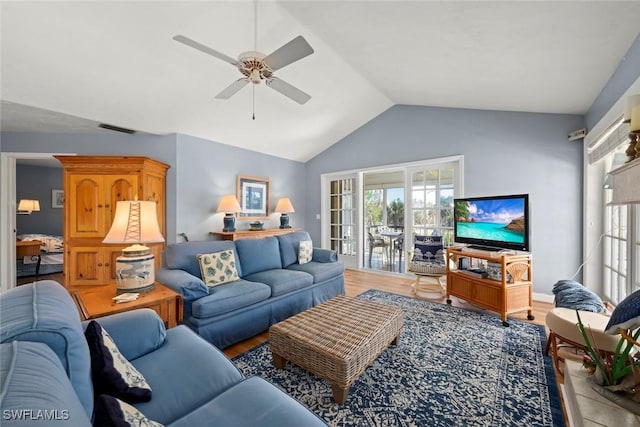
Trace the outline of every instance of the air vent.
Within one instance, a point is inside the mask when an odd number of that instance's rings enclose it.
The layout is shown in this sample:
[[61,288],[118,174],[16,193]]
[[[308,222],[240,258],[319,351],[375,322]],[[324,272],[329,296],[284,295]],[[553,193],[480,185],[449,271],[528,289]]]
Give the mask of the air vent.
[[105,129],[128,134],[133,134],[137,132],[137,131],[130,129],[119,127],[112,125],[102,123],[97,126],[104,129]]

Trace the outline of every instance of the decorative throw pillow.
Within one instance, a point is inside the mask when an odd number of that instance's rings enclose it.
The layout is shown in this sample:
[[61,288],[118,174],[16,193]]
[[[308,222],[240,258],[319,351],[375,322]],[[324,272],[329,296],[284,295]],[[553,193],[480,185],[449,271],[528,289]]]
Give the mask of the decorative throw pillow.
[[608,334],[618,334],[620,329],[637,329],[640,325],[640,289],[627,296],[616,306],[604,331]]
[[109,334],[95,321],[91,321],[86,328],[85,335],[87,340],[91,359],[91,371],[95,395],[104,394],[112,395],[130,403],[145,402],[151,399],[151,388],[142,375],[119,351]]
[[442,241],[442,236],[416,236],[416,240],[414,244],[414,252],[412,261],[419,262],[436,262],[441,259],[444,263],[443,253],[444,247]]
[[311,240],[304,240],[299,242],[299,249],[298,260],[299,264],[304,264],[309,262],[312,260],[313,252],[313,244]]
[[606,309],[600,297],[596,294],[578,282],[571,280],[560,280],[554,285],[552,290],[555,295],[555,306],[558,307],[601,313],[605,311]]
[[163,425],[147,418],[139,411],[134,407],[118,399],[108,395],[100,395],[96,401],[94,416],[94,421],[93,425],[97,427],[128,427],[132,426],[139,427],[163,427]]
[[211,287],[238,280],[239,278],[236,267],[235,256],[234,250],[231,249],[209,254],[198,254],[197,258],[199,262],[203,281],[209,287]]

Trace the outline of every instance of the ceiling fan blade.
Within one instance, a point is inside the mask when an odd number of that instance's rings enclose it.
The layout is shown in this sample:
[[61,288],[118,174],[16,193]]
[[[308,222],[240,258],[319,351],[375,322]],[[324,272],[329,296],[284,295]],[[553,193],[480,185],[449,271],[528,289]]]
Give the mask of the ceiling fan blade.
[[267,64],[273,71],[284,67],[313,53],[314,51],[307,41],[301,36],[297,36],[292,40],[270,54],[263,59],[263,62]]
[[243,78],[234,82],[226,88],[222,90],[219,94],[214,97],[220,99],[228,99],[250,82],[248,78]]
[[272,77],[266,81],[266,85],[286,96],[291,99],[300,104],[305,104],[311,97],[311,96],[282,80],[274,77]]
[[235,66],[237,65],[237,60],[234,59],[222,53],[221,53],[183,35],[175,35],[173,39],[188,46],[201,51],[231,64]]

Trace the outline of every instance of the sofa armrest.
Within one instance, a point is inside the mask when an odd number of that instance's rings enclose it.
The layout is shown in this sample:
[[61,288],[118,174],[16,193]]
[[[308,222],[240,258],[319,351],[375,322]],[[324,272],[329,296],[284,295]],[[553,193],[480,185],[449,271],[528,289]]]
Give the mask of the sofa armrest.
[[177,269],[160,268],[156,276],[156,280],[166,286],[178,293],[181,294],[185,301],[191,301],[209,295],[209,289],[201,279],[183,270]]
[[[166,335],[166,330],[163,322],[156,312],[150,309],[144,308],[106,316],[95,319],[109,334],[124,357],[128,360],[132,360],[154,351],[164,343]],[[85,328],[89,321],[84,321],[83,326]]]
[[336,262],[338,261],[337,253],[336,251],[322,248],[317,248],[313,247],[312,261],[323,263]]

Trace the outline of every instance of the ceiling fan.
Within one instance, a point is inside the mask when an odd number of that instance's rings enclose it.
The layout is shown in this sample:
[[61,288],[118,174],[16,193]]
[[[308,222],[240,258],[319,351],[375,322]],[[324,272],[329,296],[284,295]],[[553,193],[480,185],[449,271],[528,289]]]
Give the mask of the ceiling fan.
[[298,36],[268,55],[255,51],[244,52],[239,55],[237,60],[230,57],[183,35],[176,35],[172,39],[236,66],[245,77],[238,79],[214,97],[218,99],[228,99],[250,82],[256,85],[265,80],[266,85],[300,104],[307,103],[311,96],[281,79],[274,76],[274,72],[313,53],[313,49],[302,36]]

